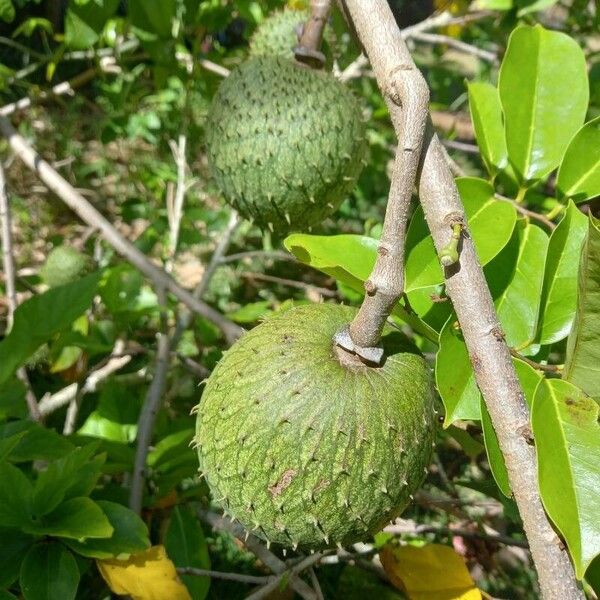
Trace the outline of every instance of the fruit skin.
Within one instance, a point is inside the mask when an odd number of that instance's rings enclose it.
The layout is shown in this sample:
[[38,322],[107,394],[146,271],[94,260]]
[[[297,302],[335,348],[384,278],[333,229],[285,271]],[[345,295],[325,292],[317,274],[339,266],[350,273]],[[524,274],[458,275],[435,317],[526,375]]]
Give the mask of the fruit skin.
[[40,271],[40,275],[45,283],[50,287],[56,287],[74,281],[83,275],[87,269],[88,265],[88,257],[69,246],[57,246],[48,255],[44,264]]
[[254,33],[250,41],[249,56],[279,56],[290,59],[294,58],[293,48],[298,45],[298,33],[302,31],[303,24],[310,18],[310,12],[306,10],[298,10],[287,9],[274,12],[260,24]]
[[281,231],[302,230],[320,222],[336,210],[354,185],[361,171],[366,147],[361,107],[351,91],[329,74],[311,70],[279,57],[258,57],[245,62],[222,83],[212,103],[206,126],[207,155],[211,169],[226,200],[246,218],[254,220],[261,228]]
[[434,390],[428,366],[401,334],[387,327],[383,339],[387,359],[381,368],[367,367],[353,356],[349,366],[341,365],[331,337],[354,317],[357,309],[329,304],[300,306],[272,317],[242,337],[222,358],[207,382],[198,410],[195,439],[202,471],[206,478],[213,497],[225,511],[263,539],[289,546],[315,549],[339,544],[346,545],[366,538],[401,513],[424,478],[430,460],[435,433]]

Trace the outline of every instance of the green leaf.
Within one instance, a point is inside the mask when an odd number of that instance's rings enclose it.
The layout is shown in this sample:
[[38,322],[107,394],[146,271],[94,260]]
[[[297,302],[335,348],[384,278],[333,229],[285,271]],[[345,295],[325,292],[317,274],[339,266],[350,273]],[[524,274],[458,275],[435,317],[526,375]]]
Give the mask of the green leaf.
[[0,0],[0,17],[4,22],[9,23],[13,22],[16,14],[14,6],[11,0]]
[[[482,427],[484,435],[484,441],[491,471],[496,482],[499,488],[504,495],[509,498],[512,496],[504,459],[500,449],[499,443],[483,398],[481,398]],[[543,378],[540,372],[521,360],[513,358],[513,364],[524,392],[526,401],[531,410],[536,390]]]
[[600,427],[598,420],[600,410],[598,404],[571,383],[556,379],[546,381],[538,387],[533,405],[532,424],[537,449],[539,486],[546,511],[566,540],[578,578],[582,578],[587,567],[600,551],[600,478]]
[[20,574],[20,586],[25,600],[74,600],[76,595],[80,576],[76,561],[71,552],[58,542],[41,542],[30,549],[23,562]]
[[507,166],[508,158],[501,103],[497,88],[490,83],[476,82],[468,84],[469,107],[477,141],[481,154],[489,173],[493,175]]
[[583,123],[587,109],[589,94],[585,56],[577,42],[565,34],[547,30],[537,24],[535,27],[521,26],[514,30],[510,37],[508,47],[500,70],[499,89],[505,120],[507,146],[510,161],[522,181],[541,179],[558,166],[571,139]]
[[584,125],[573,138],[568,146],[558,172],[557,185],[560,194],[565,197],[571,198],[578,203],[600,195],[600,116]]
[[541,302],[538,336],[539,344],[551,344],[565,338],[569,335],[575,315],[577,306],[577,281],[581,250],[588,227],[588,220],[577,208],[570,200],[564,217],[551,235],[548,248]]
[[0,383],[6,381],[23,362],[40,346],[62,330],[70,327],[73,321],[89,308],[96,291],[101,275],[99,271],[83,278],[65,285],[53,288],[22,303],[15,312],[13,328],[0,344]]
[[[370,275],[376,260],[378,240],[365,236],[352,235],[318,236],[306,234],[293,234],[284,239],[284,246],[299,260],[331,276],[364,296],[364,283]],[[413,314],[406,311],[399,303],[393,312],[408,324],[417,332],[436,342],[438,334]]]
[[544,274],[544,268],[548,244],[548,236],[541,228],[523,219],[518,221],[511,240],[498,256],[486,266],[485,273],[499,318],[506,336],[506,342],[511,347],[524,347],[535,340]]
[[88,495],[93,489],[101,472],[101,468],[104,461],[103,456],[92,458],[98,444],[90,444],[82,448],[78,448],[65,457],[49,463],[46,469],[39,474],[34,486],[33,495],[33,511],[37,516],[42,516],[51,512],[65,499]]
[[[185,506],[176,506],[172,512],[170,522],[166,533],[164,542],[168,555],[177,567],[192,567],[206,569],[210,569],[210,561],[206,541],[198,519]],[[210,585],[210,578],[182,575],[181,578],[191,594],[193,600],[203,600],[207,595]]]
[[17,529],[8,529],[0,528],[0,539],[2,542],[0,545],[0,588],[9,587],[18,577],[21,564],[24,557],[27,553],[34,541],[33,537],[23,533]]
[[25,532],[40,535],[47,535],[82,540],[88,538],[107,538],[112,536],[113,528],[99,505],[88,497],[80,497],[70,499],[62,503],[50,513],[23,528]]
[[445,325],[440,334],[439,349],[436,356],[435,373],[436,384],[441,398],[445,407],[445,415],[444,428],[448,426],[457,420],[480,420],[480,393],[476,383],[466,346],[459,331],[455,328],[456,318],[453,314]]
[[26,389],[24,384],[16,377],[12,377],[0,385],[0,422],[10,417],[24,419],[28,417],[28,413],[25,399]]
[[514,4],[514,0],[475,0],[475,7],[479,9],[498,10],[509,10],[513,8]]
[[577,309],[573,327],[568,339],[566,362],[562,378],[569,381],[600,402],[600,221],[590,217],[588,234],[584,243],[578,281]]
[[[482,179],[467,177],[457,178],[456,183],[463,203],[468,221],[469,233],[473,240],[480,261],[483,266],[491,261],[510,240],[517,217],[515,208],[508,202],[499,201],[494,198],[494,189],[490,183]],[[444,278],[433,242],[424,218],[422,209],[418,207],[411,221],[407,234],[406,283],[406,291],[442,283]]]
[[521,17],[527,14],[543,10],[557,3],[558,0],[517,0],[517,5],[522,7],[518,12],[518,16]]
[[30,421],[21,420],[0,425],[0,440],[20,433],[24,433],[18,443],[13,448],[8,457],[11,462],[27,462],[37,460],[53,460],[64,456],[73,450],[74,446],[64,437],[55,432]]
[[119,0],[91,0],[84,4],[70,3],[65,19],[65,45],[71,49],[88,49],[98,41],[103,28],[106,22],[115,12],[119,4]]
[[147,464],[154,469],[158,468],[163,464],[178,458],[186,454],[186,449],[188,449],[194,436],[194,428],[189,428],[169,435],[160,440],[149,452],[147,458]]
[[28,524],[31,516],[32,500],[32,487],[31,483],[23,472],[15,466],[9,463],[3,462],[0,466],[0,527],[16,527],[21,528]]
[[114,530],[112,536],[104,539],[93,539],[89,538],[83,541],[68,539],[63,540],[74,552],[90,558],[101,559],[115,558],[121,560],[126,560],[133,554],[140,552],[150,547],[147,527],[137,514],[120,504],[108,501],[97,500],[97,503],[105,514]]
[[132,25],[143,33],[142,38],[147,41],[153,41],[159,38],[171,38],[172,21],[175,14],[176,5],[175,0],[129,0],[129,13]]

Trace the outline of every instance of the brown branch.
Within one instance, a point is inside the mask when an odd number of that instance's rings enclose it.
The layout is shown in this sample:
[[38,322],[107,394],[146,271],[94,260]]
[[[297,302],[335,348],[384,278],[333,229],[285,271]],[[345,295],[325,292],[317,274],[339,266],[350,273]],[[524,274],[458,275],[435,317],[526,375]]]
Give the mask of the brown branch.
[[528,209],[524,207],[519,203],[512,199],[499,194],[495,194],[496,199],[506,202],[511,203],[518,212],[526,217],[531,218],[537,220],[547,226],[551,230],[553,230],[558,226],[554,223],[544,215]]
[[121,235],[111,223],[40,156],[12,126],[6,118],[0,116],[0,130],[7,139],[12,149],[25,165],[35,172],[46,185],[50,189],[85,222],[98,230],[103,238],[122,256],[154,282],[155,286],[164,288],[192,310],[211,321],[222,330],[229,343],[233,343],[244,331],[240,327],[178,285],[176,281],[163,270],[155,265],[134,245]]
[[[529,417],[524,398],[487,284],[472,241],[468,236],[462,236],[460,261],[445,270],[447,294],[453,302],[474,369],[476,380],[486,402],[508,470],[510,484],[522,518],[539,579],[540,589],[545,600],[580,600],[583,596],[577,584],[567,552],[549,522],[544,510],[538,488],[535,450],[522,433],[528,429]],[[438,253],[444,252],[452,236],[451,224],[465,219],[463,207],[439,140],[430,123],[425,136],[419,185],[420,201]],[[359,0],[345,0],[346,5],[381,87],[385,89],[388,84],[390,56],[403,56],[408,52],[386,0],[371,0],[367,6]],[[394,121],[395,129],[401,130]]]
[[[405,45],[400,43],[382,55],[384,62],[381,67],[386,73],[386,80],[377,80],[384,96],[395,128],[398,141],[385,217],[375,265],[370,277],[365,283],[365,297],[357,315],[347,330],[349,341],[343,334],[336,337],[336,341],[347,350],[354,351],[367,360],[379,362],[382,352],[370,350],[378,345],[385,323],[393,308],[404,291],[404,256],[406,229],[412,194],[415,184],[428,113],[429,89],[424,78],[413,62]],[[350,15],[355,20],[354,11],[356,7],[348,3]],[[395,28],[398,37],[401,41],[399,29]]]
[[432,44],[443,44],[460,52],[474,56],[484,61],[495,65],[498,64],[498,56],[496,52],[489,51],[464,42],[458,39],[449,36],[438,34],[422,32],[416,32],[410,38],[422,42]]
[[249,584],[258,585],[263,585],[273,580],[274,576],[256,576],[227,572],[216,571],[191,567],[179,567],[176,569],[179,574],[188,575],[233,581]]
[[294,50],[296,60],[315,68],[321,68],[324,66],[326,59],[325,55],[321,52],[321,45],[324,31],[331,8],[331,0],[311,0],[310,5],[311,14],[308,20],[303,27],[298,46]]
[[[12,238],[12,221],[4,169],[0,162],[0,225],[2,241],[3,266],[5,274],[5,281],[8,310],[7,324],[9,331],[12,327],[14,314],[18,304],[15,281],[15,271]],[[25,386],[25,397],[29,413],[31,419],[38,422],[42,420],[36,396],[33,391],[25,367],[20,367],[16,374],[18,378]]]
[[152,439],[152,434],[157,415],[162,403],[166,383],[170,354],[170,344],[168,332],[168,323],[166,301],[166,290],[157,287],[157,295],[162,309],[160,315],[161,328],[157,336],[156,366],[152,382],[147,392],[140,414],[137,427],[135,460],[131,483],[129,501],[129,507],[138,514],[142,511],[143,492],[146,474],[146,459]]
[[[260,540],[248,532],[240,525],[232,522],[224,518],[213,512],[199,509],[198,514],[199,518],[208,524],[214,529],[223,530],[228,532],[244,543],[245,547],[267,566],[273,572],[278,575],[287,572],[288,568],[285,562],[281,560],[267,548],[263,544]],[[317,597],[313,589],[304,581],[295,575],[291,575],[289,579],[289,585],[295,591],[305,600],[317,600]]]
[[301,281],[292,280],[262,273],[248,272],[241,272],[240,276],[247,279],[265,281],[299,289],[310,290],[316,292],[325,297],[338,297],[338,292]]
[[516,350],[511,348],[511,355],[533,367],[534,369],[550,373],[556,374],[561,372],[561,367],[557,365],[547,365],[536,362],[523,355]]

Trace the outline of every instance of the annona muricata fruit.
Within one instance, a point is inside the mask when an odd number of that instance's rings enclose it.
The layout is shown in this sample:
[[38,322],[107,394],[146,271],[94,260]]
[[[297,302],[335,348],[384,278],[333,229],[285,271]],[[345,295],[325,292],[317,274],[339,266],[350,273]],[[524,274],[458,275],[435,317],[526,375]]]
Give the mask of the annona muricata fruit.
[[45,283],[50,287],[54,287],[72,282],[81,276],[86,270],[88,266],[88,257],[69,246],[58,246],[49,253],[44,264],[40,270],[40,275]]
[[275,315],[242,337],[223,357],[209,378],[198,408],[195,439],[201,467],[213,496],[228,514],[266,540],[293,547],[316,548],[339,544],[346,545],[368,537],[401,513],[424,478],[431,455],[435,429],[434,394],[430,373],[426,363],[400,333],[386,327],[382,341],[387,356],[381,367],[371,367],[334,346],[331,338],[356,315],[356,309],[337,305],[322,304],[297,307]]
[[275,57],[258,57],[241,64],[221,85],[212,103],[206,126],[207,155],[213,174],[227,201],[246,218],[254,220],[263,229],[300,230],[320,222],[336,209],[354,185],[360,173],[365,149],[365,134],[360,105],[350,90],[329,74],[308,69],[286,59]]
[[291,59],[295,58],[293,50],[298,44],[299,38],[303,25],[310,16],[310,11],[287,9],[274,12],[259,25],[251,38],[249,52],[250,56],[279,56]]

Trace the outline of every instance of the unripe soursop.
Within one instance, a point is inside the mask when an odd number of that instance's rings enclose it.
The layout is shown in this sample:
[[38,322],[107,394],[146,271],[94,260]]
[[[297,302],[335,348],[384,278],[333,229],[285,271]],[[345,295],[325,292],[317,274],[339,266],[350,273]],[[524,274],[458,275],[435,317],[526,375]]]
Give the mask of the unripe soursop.
[[349,544],[368,537],[402,512],[414,491],[421,485],[430,461],[435,429],[433,385],[427,364],[401,334],[386,327],[382,342],[387,356],[381,367],[371,367],[334,346],[331,337],[354,317],[357,309],[329,304],[301,306],[273,316],[242,337],[222,358],[207,382],[198,410],[195,439],[201,467],[214,498],[229,515],[264,539],[287,546],[310,549]]
[[206,142],[209,165],[226,200],[246,218],[253,219],[262,229],[281,230],[301,230],[320,222],[336,210],[354,185],[361,171],[366,144],[363,120],[359,103],[351,92],[330,74],[309,69],[289,60],[277,57],[257,57],[245,62],[223,81],[212,103],[206,126]]
[[279,56],[291,59],[295,58],[293,50],[298,44],[304,23],[310,18],[310,12],[306,10],[295,10],[287,8],[281,11],[275,11],[260,24],[252,36],[249,51],[250,56]]
[[66,284],[76,280],[84,274],[89,266],[89,262],[87,256],[81,253],[72,247],[61,245],[53,249],[48,255],[44,264],[40,270],[40,275],[45,283],[50,287],[54,287]]

